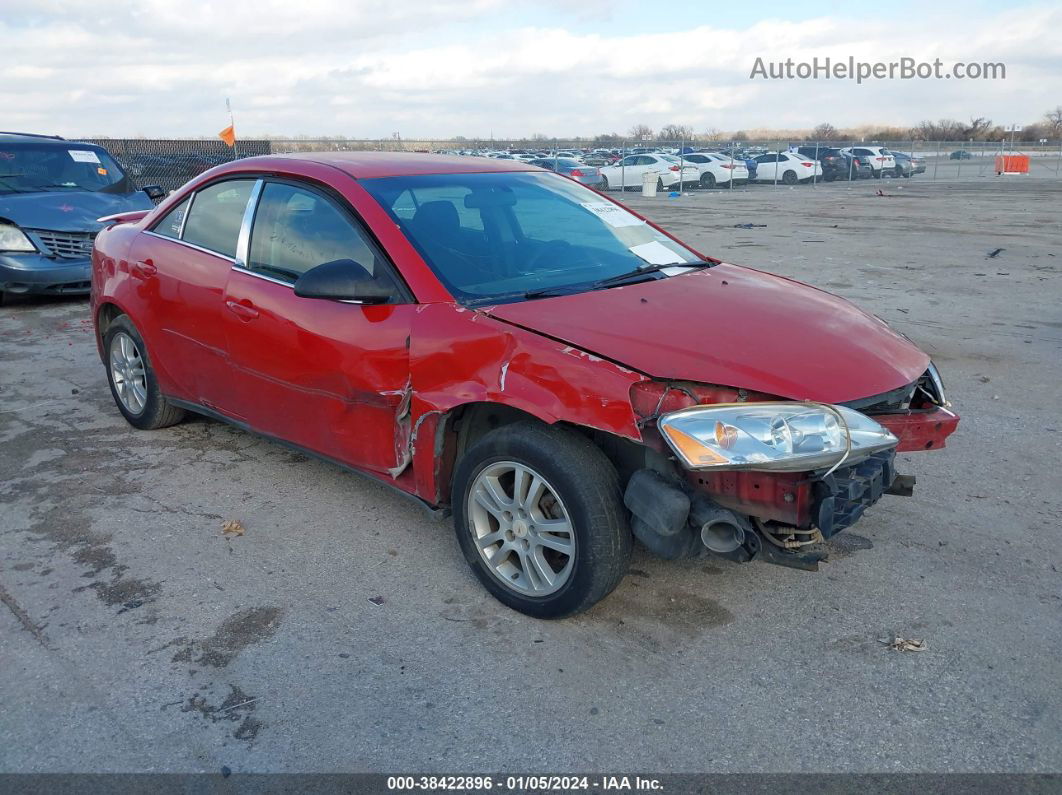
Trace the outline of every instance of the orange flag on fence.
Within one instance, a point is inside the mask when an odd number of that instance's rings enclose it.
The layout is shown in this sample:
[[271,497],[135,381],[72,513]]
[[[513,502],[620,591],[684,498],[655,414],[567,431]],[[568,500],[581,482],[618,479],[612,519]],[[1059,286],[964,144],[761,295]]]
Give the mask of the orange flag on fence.
[[218,137],[230,147],[234,147],[236,138],[235,134],[234,125],[230,125],[218,133]]

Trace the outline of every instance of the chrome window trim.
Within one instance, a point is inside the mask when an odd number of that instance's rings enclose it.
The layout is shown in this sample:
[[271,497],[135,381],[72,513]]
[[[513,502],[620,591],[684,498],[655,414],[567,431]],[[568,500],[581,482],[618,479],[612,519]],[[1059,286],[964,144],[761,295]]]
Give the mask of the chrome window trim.
[[287,287],[293,290],[294,284],[251,270],[241,263],[234,261],[232,269],[253,277],[276,284]]
[[251,230],[264,182],[263,178],[258,178],[252,188],[242,219],[238,236],[235,261],[237,266],[247,268]]
[[[294,284],[256,272],[238,263],[234,263],[231,270],[278,285],[294,290]],[[352,304],[362,306],[366,305],[365,302],[351,299],[339,299],[338,303]]]
[[226,255],[188,242],[183,240],[159,234],[151,230],[144,230],[142,234],[153,236],[159,239],[169,241],[216,257],[231,263],[235,262],[234,259]]
[[179,231],[177,239],[182,240],[184,234],[187,221],[195,201],[198,191],[196,190],[190,193],[188,197],[188,205],[182,217]]

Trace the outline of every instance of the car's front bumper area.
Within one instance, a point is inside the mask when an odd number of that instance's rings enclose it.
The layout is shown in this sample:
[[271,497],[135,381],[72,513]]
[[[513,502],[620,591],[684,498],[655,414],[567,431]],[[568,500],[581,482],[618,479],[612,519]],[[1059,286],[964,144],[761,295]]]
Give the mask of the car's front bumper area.
[[624,501],[632,513],[632,528],[641,542],[658,556],[671,559],[698,555],[708,551],[739,563],[757,558],[791,567],[813,570],[828,556],[827,540],[856,522],[884,495],[912,496],[915,477],[896,473],[895,453],[943,448],[947,437],[956,430],[960,418],[947,407],[938,405],[922,409],[888,409],[889,402],[906,389],[873,398],[876,411],[867,411],[868,416],[891,431],[898,441],[893,446],[850,462],[843,461],[834,469],[799,472],[751,470],[674,469],[672,474],[662,474],[667,466],[635,472],[628,483]]
[[88,294],[90,290],[90,257],[56,259],[35,253],[0,253],[0,291],[13,294],[57,295],[79,295]]

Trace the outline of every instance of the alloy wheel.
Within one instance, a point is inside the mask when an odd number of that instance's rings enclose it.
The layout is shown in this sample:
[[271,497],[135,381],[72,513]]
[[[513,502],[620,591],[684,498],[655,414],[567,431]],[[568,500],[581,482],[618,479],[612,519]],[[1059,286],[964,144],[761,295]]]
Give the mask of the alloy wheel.
[[118,332],[112,339],[110,350],[110,371],[115,390],[124,408],[134,415],[138,415],[144,411],[147,399],[147,390],[145,364],[140,352],[134,340],[124,332]]
[[524,595],[536,597],[552,594],[565,585],[571,577],[576,553],[575,534],[569,514],[559,496],[545,478],[526,464],[510,461],[498,461],[485,466],[475,478],[469,491],[467,510],[469,528],[478,551],[490,572],[509,588]]

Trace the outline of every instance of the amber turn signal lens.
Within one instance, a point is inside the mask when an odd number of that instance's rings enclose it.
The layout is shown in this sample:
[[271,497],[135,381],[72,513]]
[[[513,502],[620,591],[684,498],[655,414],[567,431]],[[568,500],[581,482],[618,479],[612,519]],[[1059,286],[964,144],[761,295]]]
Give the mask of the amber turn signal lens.
[[728,461],[707,447],[692,436],[676,428],[668,426],[662,429],[677,450],[692,464],[697,465],[723,464]]

